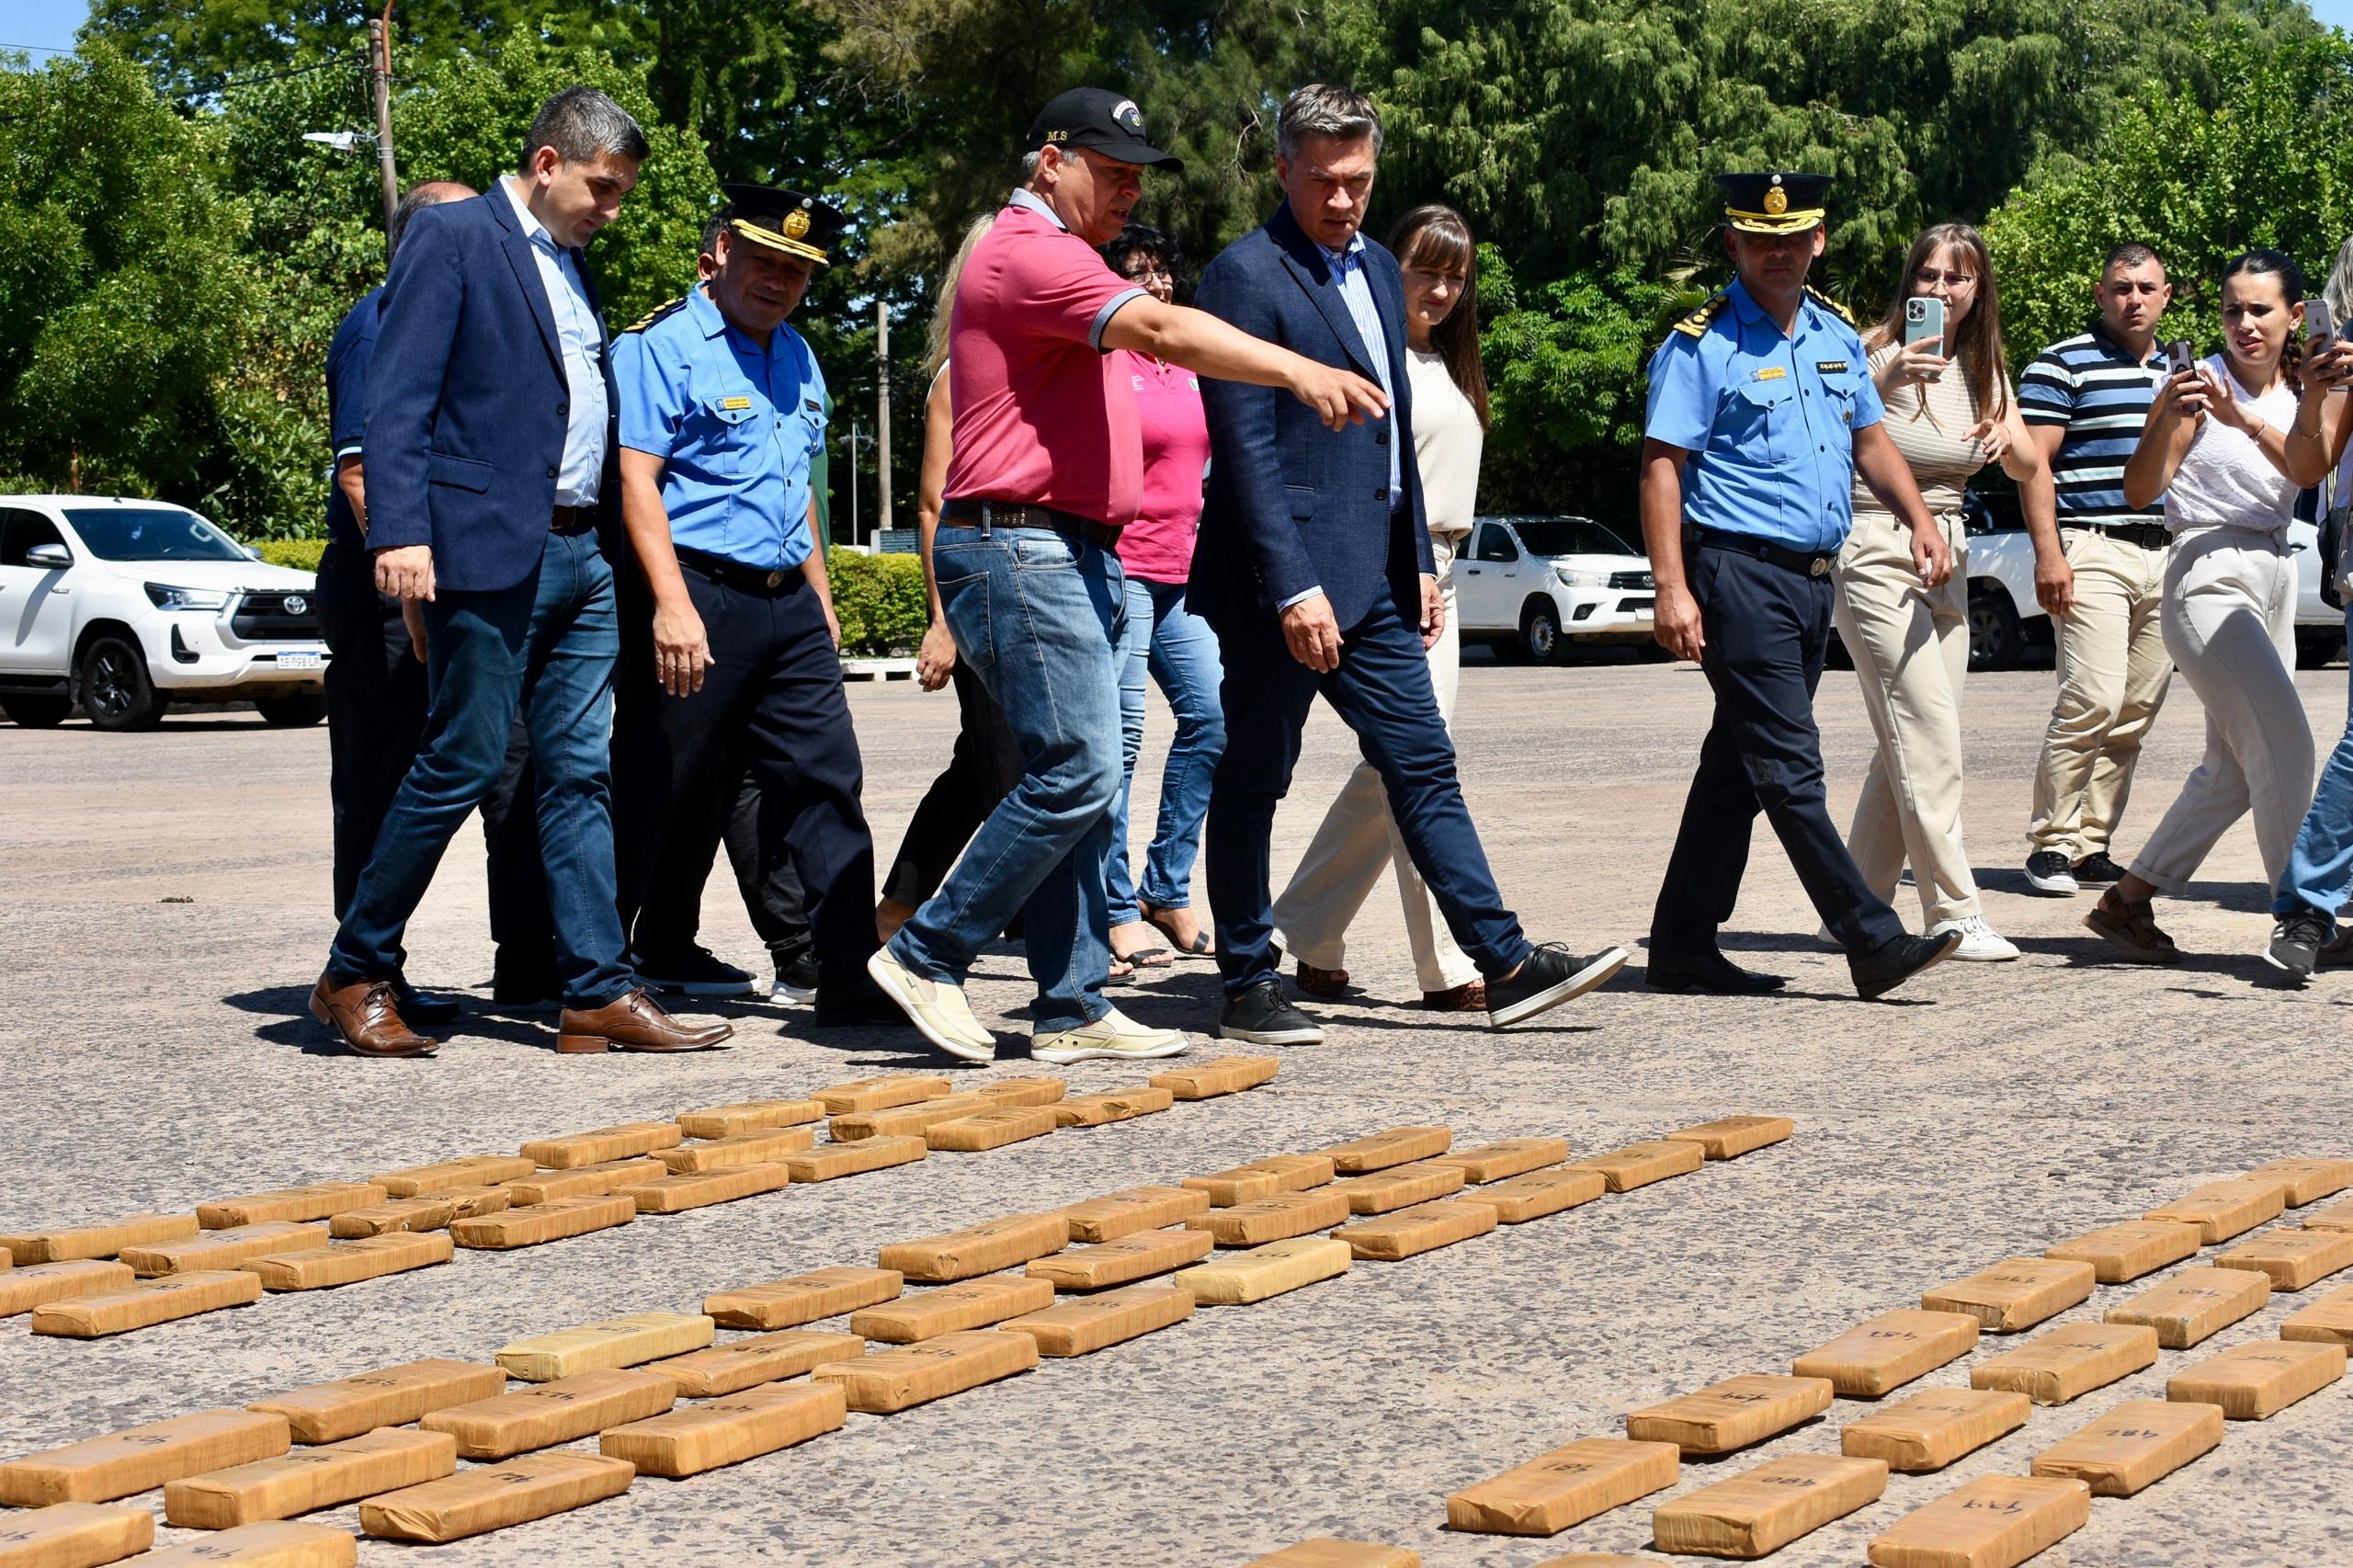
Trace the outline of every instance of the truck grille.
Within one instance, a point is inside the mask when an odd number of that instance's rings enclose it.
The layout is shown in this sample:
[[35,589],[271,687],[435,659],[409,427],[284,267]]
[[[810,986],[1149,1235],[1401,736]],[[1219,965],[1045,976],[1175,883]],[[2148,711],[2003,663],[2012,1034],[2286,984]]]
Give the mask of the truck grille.
[[242,596],[230,622],[234,636],[243,642],[318,641],[321,635],[314,592],[293,590],[290,591],[249,591]]
[[1630,570],[1612,573],[1608,580],[1608,586],[1613,589],[1625,590],[1652,590],[1654,586],[1653,573],[1647,570]]

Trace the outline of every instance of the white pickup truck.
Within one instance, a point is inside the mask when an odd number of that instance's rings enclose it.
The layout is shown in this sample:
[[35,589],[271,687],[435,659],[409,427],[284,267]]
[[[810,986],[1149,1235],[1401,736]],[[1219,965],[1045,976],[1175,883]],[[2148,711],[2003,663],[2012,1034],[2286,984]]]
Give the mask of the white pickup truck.
[[1651,643],[1653,631],[1654,581],[1647,559],[1603,524],[1577,516],[1478,516],[1453,568],[1460,631],[1464,642],[1484,642],[1541,664],[1558,658],[1566,643]]

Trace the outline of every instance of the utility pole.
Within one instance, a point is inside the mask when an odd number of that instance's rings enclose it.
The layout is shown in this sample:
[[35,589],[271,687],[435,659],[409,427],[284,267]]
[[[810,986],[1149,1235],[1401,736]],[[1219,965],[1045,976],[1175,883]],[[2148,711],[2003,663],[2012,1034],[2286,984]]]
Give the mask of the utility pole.
[[371,19],[369,23],[373,103],[386,231],[389,236],[400,195],[389,106],[391,74],[390,51],[390,24],[394,0],[387,0],[381,17]]
[[850,459],[848,479],[852,506],[852,535],[850,542],[854,547],[859,543],[858,502],[857,465],[858,449],[865,438],[858,425],[854,418],[848,442]]
[[891,424],[891,402],[888,317],[886,301],[879,298],[876,302],[878,328],[877,350],[878,370],[878,454],[879,504],[878,533],[892,528],[892,484],[890,448]]

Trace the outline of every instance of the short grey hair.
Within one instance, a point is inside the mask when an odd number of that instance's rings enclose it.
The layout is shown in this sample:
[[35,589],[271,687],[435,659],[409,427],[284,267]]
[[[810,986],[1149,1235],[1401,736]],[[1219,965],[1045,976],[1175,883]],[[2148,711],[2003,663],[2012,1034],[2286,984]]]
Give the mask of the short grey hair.
[[1353,141],[1370,137],[1376,157],[1381,150],[1383,134],[1380,113],[1368,97],[1345,85],[1317,83],[1299,87],[1285,100],[1278,119],[1278,152],[1286,159],[1296,158],[1301,142],[1310,137]]
[[415,214],[425,208],[467,198],[460,191],[472,194],[466,187],[450,181],[423,181],[412,187],[400,199],[389,222],[386,245],[387,262],[394,256]]
[[1043,148],[1030,150],[1023,154],[1020,164],[1020,183],[1026,186],[1034,178],[1040,164]]
[[599,152],[636,163],[647,157],[650,144],[638,122],[606,94],[588,85],[574,85],[559,91],[541,107],[529,129],[519,166],[527,171],[540,147],[552,147],[566,163],[592,161]]

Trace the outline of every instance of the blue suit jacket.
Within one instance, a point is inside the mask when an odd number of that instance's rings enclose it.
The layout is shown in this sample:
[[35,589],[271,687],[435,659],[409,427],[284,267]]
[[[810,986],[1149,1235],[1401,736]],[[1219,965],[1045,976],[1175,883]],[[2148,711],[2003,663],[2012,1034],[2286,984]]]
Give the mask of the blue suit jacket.
[[[1368,240],[1363,259],[1387,336],[1388,379],[1396,399],[1389,416],[1334,433],[1288,391],[1200,378],[1213,454],[1188,592],[1188,607],[1220,625],[1240,628],[1251,617],[1270,617],[1282,601],[1320,585],[1343,631],[1359,623],[1387,591],[1409,623],[1419,619],[1419,574],[1435,571],[1412,444],[1402,290],[1394,256]],[[1263,226],[1225,249],[1202,274],[1194,302],[1245,332],[1315,360],[1381,381],[1319,247],[1302,232],[1286,202]],[[1390,444],[1399,442],[1401,497],[1389,495]]]
[[[371,550],[430,544],[438,586],[462,592],[510,587],[535,572],[545,548],[566,431],[569,392],[554,321],[529,244],[506,195],[494,187],[483,197],[426,208],[414,214],[387,280],[381,324],[369,377],[364,465]],[[600,510],[613,511],[618,500],[617,444],[608,420]],[[608,349],[602,356],[609,409],[618,409]],[[572,255],[585,282],[589,272],[576,249]]]

